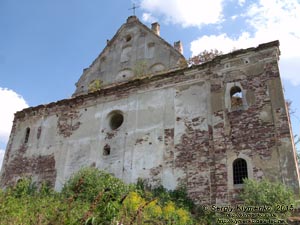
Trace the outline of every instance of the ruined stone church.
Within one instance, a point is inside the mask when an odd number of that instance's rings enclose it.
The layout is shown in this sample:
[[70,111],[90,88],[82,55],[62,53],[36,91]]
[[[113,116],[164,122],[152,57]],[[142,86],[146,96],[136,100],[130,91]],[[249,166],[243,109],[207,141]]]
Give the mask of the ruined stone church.
[[278,41],[262,44],[256,47],[239,50],[219,56],[203,64],[187,67],[182,52],[181,42],[177,42],[172,46],[160,37],[160,24],[154,23],[150,29],[140,22],[135,16],[131,16],[120,28],[93,63],[85,70],[76,84],[76,90],[71,98],[48,104],[25,109],[16,113],[1,172],[1,186],[5,187],[14,183],[24,176],[31,176],[35,182],[47,181],[59,191],[70,176],[81,168],[91,166],[105,170],[128,183],[136,182],[138,178],[145,179],[151,186],[162,185],[170,190],[182,185],[186,186],[189,195],[195,202],[203,204],[218,204],[235,202],[242,187],[244,178],[255,179],[266,178],[273,181],[280,181],[299,194],[299,176],[289,117],[283,93],[278,64],[280,51]]

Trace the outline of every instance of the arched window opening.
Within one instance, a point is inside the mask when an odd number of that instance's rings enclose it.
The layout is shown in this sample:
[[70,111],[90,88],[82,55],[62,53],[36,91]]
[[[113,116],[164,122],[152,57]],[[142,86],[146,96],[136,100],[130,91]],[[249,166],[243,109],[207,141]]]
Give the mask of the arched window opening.
[[28,127],[27,126],[26,130],[24,142],[25,144],[28,143],[30,132],[30,128]]
[[242,102],[243,96],[242,91],[240,87],[236,86],[235,86],[230,89],[231,105],[232,107],[241,106],[243,105],[243,100]]
[[238,158],[233,163],[233,180],[234,184],[243,184],[243,179],[248,178],[247,163],[244,159]]

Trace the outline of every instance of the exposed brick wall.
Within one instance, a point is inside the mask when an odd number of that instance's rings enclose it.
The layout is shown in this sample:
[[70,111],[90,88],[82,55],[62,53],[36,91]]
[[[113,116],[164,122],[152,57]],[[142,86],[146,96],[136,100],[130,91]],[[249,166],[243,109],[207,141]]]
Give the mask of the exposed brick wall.
[[27,158],[24,154],[28,148],[24,145],[22,145],[17,154],[11,159],[6,164],[5,169],[2,174],[1,181],[1,185],[6,186],[14,185],[20,178],[24,177],[32,177],[37,183],[44,182],[48,183],[50,186],[54,187],[56,177],[55,160],[54,155],[40,156],[33,157]]
[[71,111],[66,111],[61,113],[57,122],[58,133],[64,137],[68,137],[72,135],[73,131],[77,130],[80,126],[81,122],[79,120],[80,116],[81,116],[79,112],[74,110],[69,110]]
[[223,121],[220,122],[211,127],[210,126],[211,139],[212,137],[211,146],[211,160],[210,164],[211,166],[210,171],[211,183],[211,204],[217,204],[221,201],[225,203],[227,202],[227,168],[225,164],[224,159],[226,159],[226,150],[227,146],[226,141],[224,127],[225,129],[224,120],[224,111],[214,112],[214,117],[219,118]]
[[13,124],[11,132],[9,139],[9,141],[7,145],[5,156],[3,162],[3,167],[5,168],[7,163],[9,160],[11,156],[12,145],[13,143],[16,130],[16,118],[13,122]]
[[[194,200],[203,204],[226,203],[236,203],[240,202],[239,195],[241,188],[228,189],[228,178],[226,160],[228,151],[235,151],[237,156],[242,150],[253,160],[253,178],[260,179],[266,175],[262,169],[256,166],[255,157],[259,156],[261,160],[270,161],[275,148],[280,146],[280,138],[286,137],[290,137],[288,119],[282,108],[276,110],[279,123],[272,119],[269,121],[261,121],[260,114],[266,106],[272,108],[272,104],[268,92],[268,81],[279,77],[277,62],[267,63],[263,72],[254,76],[250,76],[246,79],[242,77],[224,81],[222,85],[212,80],[211,92],[220,92],[227,82],[240,82],[244,90],[253,92],[255,97],[255,102],[244,109],[229,111],[227,109],[214,112],[214,117],[221,118],[220,122],[209,128],[210,132],[204,132],[193,128],[193,123],[197,118],[191,119],[191,121],[185,121],[186,130],[181,139],[181,143],[175,146],[178,153],[176,160],[176,167],[184,169],[188,180],[187,183],[189,194]],[[275,167],[281,167],[278,163]],[[181,119],[177,117],[177,122]],[[208,179],[207,174],[211,174]],[[279,174],[278,179],[282,179]],[[229,130],[229,133],[224,130]]]
[[174,166],[174,128],[170,129],[165,129],[164,132],[164,146],[165,152],[164,157],[164,161],[166,165],[171,167],[172,169]]
[[195,128],[206,119],[197,117],[190,120],[185,119],[181,122],[183,122],[186,128],[185,133],[181,137],[180,144],[175,145],[176,157],[175,162],[175,166],[185,171],[187,180],[182,182],[185,184],[186,183],[188,191],[189,196],[197,202],[206,203],[210,203],[210,188],[209,173],[208,173],[210,165],[210,143],[209,145],[210,136],[209,131],[201,130],[199,128]]

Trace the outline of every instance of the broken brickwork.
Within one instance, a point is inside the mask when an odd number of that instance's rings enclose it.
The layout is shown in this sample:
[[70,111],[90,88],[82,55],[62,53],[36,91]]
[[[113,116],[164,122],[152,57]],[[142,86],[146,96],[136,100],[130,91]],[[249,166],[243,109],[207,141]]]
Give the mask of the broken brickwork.
[[57,122],[58,132],[61,135],[65,137],[67,137],[71,136],[73,131],[77,130],[80,126],[80,120],[79,122],[80,115],[78,112],[74,111],[64,111],[66,112],[62,112]]

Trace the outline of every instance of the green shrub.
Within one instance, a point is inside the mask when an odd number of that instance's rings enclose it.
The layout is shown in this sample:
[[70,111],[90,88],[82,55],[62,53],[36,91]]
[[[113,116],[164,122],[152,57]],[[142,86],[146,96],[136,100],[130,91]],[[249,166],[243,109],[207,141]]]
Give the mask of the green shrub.
[[79,201],[88,202],[90,205],[89,209],[86,211],[82,219],[84,221],[93,221],[93,223],[100,224],[110,221],[118,215],[121,204],[121,200],[129,191],[129,186],[123,183],[122,181],[103,171],[101,171],[95,168],[84,168],[72,176],[62,189],[62,195],[66,198],[70,199],[70,201]]
[[248,179],[244,179],[244,185],[243,190],[240,196],[243,201],[245,206],[269,206],[271,209],[274,216],[270,216],[271,220],[276,218],[281,219],[285,219],[289,216],[291,211],[294,209],[295,205],[294,195],[293,192],[282,184],[277,182],[271,182],[265,179],[261,181],[252,180]]
[[37,224],[75,224],[81,216],[80,213],[84,207],[75,207],[71,210],[68,210],[68,206],[67,202],[62,199],[60,194],[56,193],[42,185],[42,186],[39,190],[32,184],[30,179],[23,179],[18,182],[16,186],[9,188],[4,191],[0,192],[0,224],[22,224],[26,225]]
[[92,81],[91,81],[88,87],[88,91],[89,93],[97,91],[101,89],[102,87],[102,80],[97,79]]
[[20,197],[28,195],[33,195],[35,194],[37,189],[36,185],[32,182],[31,178],[21,178],[23,179],[19,179],[16,185],[10,188],[11,194],[16,197]]
[[155,198],[148,200],[144,198],[137,192],[130,192],[127,196],[123,203],[118,219],[122,224],[137,224],[135,225],[144,224],[162,224],[183,225],[194,224],[194,221],[189,211],[179,207],[177,207],[175,203],[171,201],[166,202],[165,204],[161,204],[159,200]]
[[168,190],[161,185],[157,187],[152,188],[151,186],[147,184],[145,180],[139,179],[136,185],[136,190],[146,199],[156,198],[159,199],[160,204],[164,205],[165,204],[170,201],[174,202],[178,208],[179,207],[184,208],[191,211],[191,210],[195,208],[196,206],[192,200],[188,197],[186,187],[182,186],[181,186],[174,190]]
[[64,186],[62,190],[62,194],[67,197],[73,197],[77,199],[93,202],[98,195],[102,193],[103,197],[113,200],[119,199],[125,195],[129,190],[128,186],[123,183],[122,181],[103,171],[101,171],[95,168],[84,168],[78,172],[71,177]]

